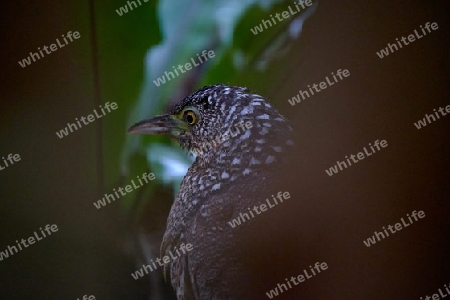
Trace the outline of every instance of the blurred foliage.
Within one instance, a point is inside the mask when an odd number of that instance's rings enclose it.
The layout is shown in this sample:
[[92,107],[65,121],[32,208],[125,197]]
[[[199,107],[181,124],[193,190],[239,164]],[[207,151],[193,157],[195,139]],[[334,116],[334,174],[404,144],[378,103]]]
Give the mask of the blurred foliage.
[[[128,18],[146,18],[141,13],[150,14],[150,18],[140,24],[141,30],[145,30],[151,44],[145,56],[141,89],[136,102],[130,95],[134,94],[125,88],[127,100],[122,98],[120,103],[127,102],[130,113],[126,122],[127,126],[162,113],[170,106],[203,85],[218,83],[249,85],[256,75],[261,76],[268,65],[285,54],[291,41],[299,36],[303,23],[315,10],[316,4],[286,20],[279,22],[255,36],[249,29],[260,25],[263,19],[268,20],[270,15],[287,10],[289,5],[294,7],[293,2],[276,0],[242,0],[220,1],[195,0],[188,3],[174,0],[162,0],[157,5],[148,3],[136,8],[121,17],[114,15],[121,22]],[[189,156],[166,137],[126,135],[121,154],[121,168],[122,182],[126,182],[145,172],[143,157],[149,170],[155,173],[157,180],[172,188],[176,194],[181,181],[192,161]],[[189,62],[204,50],[214,50],[215,56],[206,62],[158,86],[152,82],[163,75],[165,71],[173,71],[172,67]],[[128,208],[143,207],[134,203],[135,199],[130,194],[125,202]],[[129,71],[121,75],[136,78],[136,73],[129,73],[131,68],[124,68]],[[130,38],[130,45],[136,44],[136,40]],[[123,2],[115,7],[116,9],[127,3]]]
[[[123,249],[138,266],[159,255],[159,246],[164,230],[168,211],[182,179],[193,160],[175,142],[164,136],[128,135],[125,130],[135,123],[165,112],[169,107],[202,86],[217,83],[254,87],[279,84],[283,77],[276,75],[286,71],[277,66],[289,49],[291,42],[299,37],[304,22],[316,9],[316,4],[290,18],[278,22],[255,36],[250,29],[260,25],[263,19],[268,20],[271,14],[280,13],[295,5],[293,1],[271,0],[252,0],[208,1],[204,0],[182,1],[168,0],[141,2],[141,5],[120,16],[115,11],[128,4],[126,0],[112,0],[96,4],[101,95],[104,102],[118,102],[119,108],[111,117],[103,119],[104,131],[103,142],[104,148],[105,188],[108,192],[113,188],[123,187],[145,172],[154,172],[157,179],[124,196],[119,203],[122,207],[115,206],[130,222],[131,227],[126,229],[131,233],[122,244]],[[173,71],[172,66],[183,65],[195,58],[204,50],[213,50],[216,56],[158,87],[153,83],[167,71]],[[164,285],[162,274],[156,273],[145,279],[150,281],[152,299],[170,299],[171,288]],[[117,157],[121,158],[117,165]]]

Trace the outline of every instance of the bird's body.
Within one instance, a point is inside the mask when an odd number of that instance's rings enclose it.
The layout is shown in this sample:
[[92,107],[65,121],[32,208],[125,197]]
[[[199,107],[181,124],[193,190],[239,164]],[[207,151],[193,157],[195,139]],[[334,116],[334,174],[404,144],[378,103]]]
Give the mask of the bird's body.
[[[246,88],[222,85],[215,85],[202,88],[182,101],[169,111],[168,115],[136,124],[129,130],[146,133],[164,133],[176,138],[182,147],[196,155],[196,160],[189,169],[181,184],[179,192],[171,208],[161,248],[161,255],[168,255],[170,251],[182,244],[192,244],[193,250],[171,261],[169,266],[165,265],[165,272],[170,271],[171,282],[179,299],[247,299],[253,294],[254,282],[251,258],[253,251],[262,245],[252,243],[252,239],[259,233],[256,219],[270,218],[268,212],[261,216],[252,210],[255,205],[259,206],[277,192],[276,187],[281,185],[282,180],[277,173],[284,161],[287,150],[294,144],[290,139],[291,129],[284,117],[259,95],[253,94]],[[240,225],[231,227],[232,221],[245,214],[254,216]],[[165,128],[170,128],[170,133],[164,132]]]

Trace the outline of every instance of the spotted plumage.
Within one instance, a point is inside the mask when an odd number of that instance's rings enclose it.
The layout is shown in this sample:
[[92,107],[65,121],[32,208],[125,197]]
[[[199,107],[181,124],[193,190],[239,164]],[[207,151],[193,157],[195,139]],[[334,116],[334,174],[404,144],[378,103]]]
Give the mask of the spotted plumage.
[[177,140],[181,147],[197,157],[183,179],[179,192],[172,206],[167,222],[167,227],[161,247],[161,256],[168,255],[169,251],[183,243],[193,244],[193,251],[166,264],[164,270],[166,274],[170,272],[171,282],[179,299],[245,299],[246,277],[241,274],[246,262],[240,258],[242,242],[248,240],[248,234],[253,230],[251,222],[238,228],[233,228],[226,223],[236,217],[250,206],[267,198],[270,192],[269,187],[279,180],[273,174],[283,162],[286,149],[293,145],[290,136],[292,130],[283,116],[259,95],[251,93],[247,88],[220,84],[204,87],[184,99],[169,110],[168,114],[140,122],[129,129],[131,133],[166,134]]

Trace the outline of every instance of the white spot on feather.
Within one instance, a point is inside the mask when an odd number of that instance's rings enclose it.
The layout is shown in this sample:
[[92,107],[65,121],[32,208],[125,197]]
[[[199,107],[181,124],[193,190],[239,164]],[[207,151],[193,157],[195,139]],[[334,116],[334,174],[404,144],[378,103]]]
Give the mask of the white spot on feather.
[[242,135],[241,135],[240,139],[242,140],[247,139],[250,135],[250,130],[248,130]]
[[242,115],[246,115],[254,113],[253,112],[253,107],[251,106],[247,106],[243,108],[240,114]]
[[261,131],[259,133],[260,135],[264,135],[268,133],[268,129],[265,127],[263,127]]
[[273,156],[268,156],[265,161],[265,164],[269,164],[274,162],[275,161],[275,157]]
[[253,165],[260,164],[260,161],[259,161],[253,157],[252,158],[250,162],[250,165]]
[[273,146],[275,147],[271,147],[277,152],[282,152],[282,148],[278,146]]

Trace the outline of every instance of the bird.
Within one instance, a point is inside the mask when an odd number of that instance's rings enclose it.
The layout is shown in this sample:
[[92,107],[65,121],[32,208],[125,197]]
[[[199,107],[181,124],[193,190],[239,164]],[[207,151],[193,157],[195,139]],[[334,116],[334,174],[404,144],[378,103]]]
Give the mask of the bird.
[[[138,122],[128,129],[128,133],[137,134],[166,135],[173,139],[195,159],[183,179],[168,216],[166,228],[160,248],[161,256],[165,256],[190,244],[193,250],[171,258],[170,262],[164,264],[164,276],[170,275],[170,281],[178,299],[254,299],[255,294],[262,298],[261,290],[265,288],[263,281],[255,277],[261,276],[261,262],[274,252],[279,251],[277,238],[273,246],[261,247],[261,243],[269,236],[261,232],[262,227],[270,231],[273,226],[266,223],[275,220],[271,211],[258,214],[251,209],[279,192],[284,180],[280,173],[280,168],[289,164],[289,153],[293,150],[292,128],[286,118],[267,100],[246,87],[216,84],[203,87],[184,98],[164,114]],[[241,218],[241,225],[232,226],[234,220]]]

